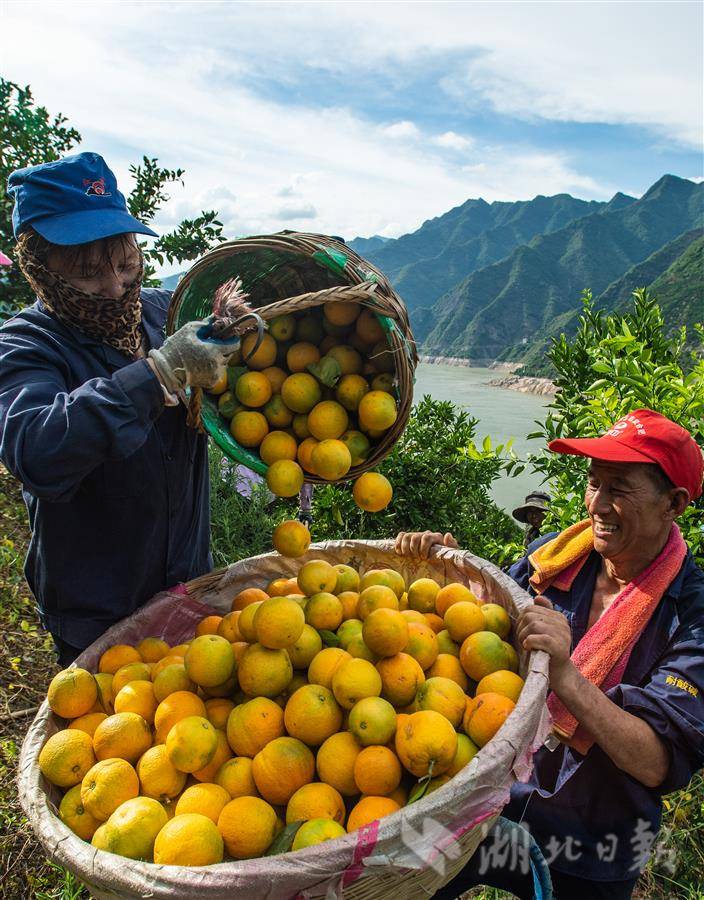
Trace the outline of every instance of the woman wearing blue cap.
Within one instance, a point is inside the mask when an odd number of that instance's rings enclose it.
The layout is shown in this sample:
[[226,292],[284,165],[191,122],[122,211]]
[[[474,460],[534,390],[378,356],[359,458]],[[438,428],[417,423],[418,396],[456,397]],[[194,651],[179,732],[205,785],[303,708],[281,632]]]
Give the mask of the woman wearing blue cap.
[[32,531],[25,572],[43,623],[53,637],[64,666],[116,621],[132,613],[158,591],[210,570],[207,439],[187,425],[185,406],[178,400],[185,386],[211,387],[240,340],[211,340],[201,323],[191,323],[163,341],[170,292],[142,288],[143,260],[134,235],[155,233],[130,215],[112,172],[97,153],[83,153],[49,163],[18,170],[9,177],[8,192],[14,199],[13,225],[17,242],[15,259],[37,295],[37,301],[0,327],[0,459],[21,482]]

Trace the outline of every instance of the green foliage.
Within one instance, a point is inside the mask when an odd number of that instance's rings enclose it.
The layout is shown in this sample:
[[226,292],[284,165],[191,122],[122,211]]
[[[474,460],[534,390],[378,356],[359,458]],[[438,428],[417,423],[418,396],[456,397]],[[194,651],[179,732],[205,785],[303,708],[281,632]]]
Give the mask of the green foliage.
[[[700,445],[704,446],[704,330],[700,327],[689,338],[685,327],[673,336],[669,334],[657,302],[649,297],[645,289],[635,290],[632,310],[622,315],[608,315],[594,308],[590,292],[583,294],[583,309],[577,333],[572,340],[562,336],[554,340],[548,356],[557,373],[558,392],[550,406],[541,430],[532,435],[545,445],[554,438],[577,435],[586,437],[598,435],[624,415],[636,408],[649,408],[661,413],[689,430]],[[546,525],[561,530],[584,517],[583,497],[586,484],[586,459],[544,451],[530,458],[534,468],[544,476],[553,499]],[[684,537],[700,564],[704,563],[704,502],[700,497],[678,521]],[[693,339],[696,351],[686,352],[684,346]]]
[[517,464],[507,448],[500,445],[494,448],[488,439],[480,449],[473,444],[477,421],[448,401],[434,401],[427,395],[413,410],[406,429],[390,454],[377,469],[391,481],[395,494],[388,509],[375,514],[365,513],[355,505],[349,485],[316,485],[313,498],[314,536],[316,540],[356,538],[390,538],[400,531],[416,531],[423,530],[452,531],[461,545],[484,557],[494,555],[497,547],[518,539],[519,532],[512,520],[495,505],[488,493],[492,482],[501,475],[514,469]]
[[[81,140],[80,132],[68,125],[66,117],[61,114],[52,117],[44,107],[36,106],[30,87],[23,88],[0,77],[0,249],[11,254],[14,239],[11,218],[13,202],[6,189],[7,179],[14,169],[55,160],[77,147]],[[145,241],[140,243],[145,259],[145,273],[143,283],[147,286],[158,286],[160,281],[155,275],[155,264],[172,263],[195,259],[223,240],[222,225],[215,210],[208,210],[191,219],[185,219],[174,229],[151,242]],[[157,159],[144,156],[140,164],[129,166],[134,185],[127,198],[127,205],[131,214],[144,223],[150,223],[169,197],[165,189],[168,184],[183,183],[184,170],[159,167]],[[0,321],[34,301],[34,295],[15,264],[0,270],[0,284],[2,291],[0,302]]]

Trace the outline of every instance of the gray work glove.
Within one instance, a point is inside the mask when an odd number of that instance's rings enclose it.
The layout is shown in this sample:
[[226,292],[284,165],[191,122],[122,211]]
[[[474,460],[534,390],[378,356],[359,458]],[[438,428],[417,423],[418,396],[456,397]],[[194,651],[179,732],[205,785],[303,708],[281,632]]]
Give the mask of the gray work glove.
[[149,350],[149,356],[158,370],[159,375],[167,390],[172,394],[188,386],[208,389],[216,383],[222,372],[228,358],[239,348],[241,339],[239,335],[217,337],[213,330],[213,318],[207,320],[189,322],[169,337],[159,349]]

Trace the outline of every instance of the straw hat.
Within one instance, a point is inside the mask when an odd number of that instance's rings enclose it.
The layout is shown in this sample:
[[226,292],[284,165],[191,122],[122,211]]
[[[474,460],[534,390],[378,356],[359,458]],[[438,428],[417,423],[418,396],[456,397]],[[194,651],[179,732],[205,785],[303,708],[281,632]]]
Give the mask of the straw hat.
[[548,493],[540,491],[530,492],[526,497],[524,504],[513,510],[512,515],[517,521],[528,524],[527,515],[528,511],[532,509],[538,510],[544,512],[548,512],[548,505],[551,499]]

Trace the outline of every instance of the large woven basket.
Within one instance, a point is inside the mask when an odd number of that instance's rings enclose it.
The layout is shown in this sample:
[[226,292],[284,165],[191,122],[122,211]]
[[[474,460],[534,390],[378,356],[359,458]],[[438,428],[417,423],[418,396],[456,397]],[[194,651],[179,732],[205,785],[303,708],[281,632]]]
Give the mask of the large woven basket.
[[[417,802],[340,839],[293,853],[194,869],[141,863],[100,851],[76,837],[55,815],[60,793],[43,779],[38,766],[38,754],[49,736],[63,726],[44,702],[29,731],[21,751],[18,780],[20,798],[30,823],[50,858],[74,872],[96,898],[154,898],[158,900],[289,900],[312,897],[343,897],[347,900],[380,900],[430,897],[465,865],[509,798],[513,781],[529,777],[532,755],[548,733],[545,700],[548,681],[548,656],[541,652],[528,655],[518,646],[520,671],[526,682],[515,709],[494,738],[447,784]],[[392,542],[342,541],[314,545],[300,561],[284,560],[275,553],[253,558],[193,581],[183,591],[161,593],[131,617],[117,624],[81,655],[77,664],[96,671],[100,654],[119,641],[134,644],[147,635],[161,636],[173,645],[192,637],[196,625],[204,615],[229,611],[233,597],[246,586],[265,586],[272,577],[295,574],[300,564],[313,557],[349,564],[361,570],[392,565],[408,580],[429,575],[441,582],[462,581],[480,597],[503,605],[513,620],[532,603],[531,597],[494,566],[467,552],[434,547],[431,559],[423,563],[395,556]]]
[[[174,291],[167,321],[167,334],[171,333],[189,321],[205,318],[211,314],[215,289],[230,278],[239,277],[252,305],[265,320],[334,301],[353,302],[369,308],[375,313],[386,335],[389,351],[393,359],[398,407],[398,418],[363,463],[352,468],[343,480],[352,479],[377,465],[390,451],[405,427],[412,406],[414,373],[418,359],[405,305],[382,273],[339,240],[323,235],[286,232],[274,235],[242,238],[225,243],[204,255],[183,277]],[[258,456],[235,441],[211,398],[204,395],[201,413],[204,427],[227,456],[264,475],[268,467]],[[306,473],[306,480],[313,483],[326,483],[317,476]]]

